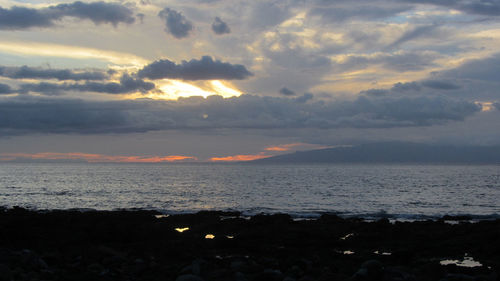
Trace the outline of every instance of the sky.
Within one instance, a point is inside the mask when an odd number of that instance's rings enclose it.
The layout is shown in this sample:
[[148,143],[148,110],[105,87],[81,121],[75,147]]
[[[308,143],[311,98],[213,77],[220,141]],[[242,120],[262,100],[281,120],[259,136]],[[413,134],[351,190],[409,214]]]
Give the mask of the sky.
[[296,151],[377,142],[394,141],[457,145],[499,145],[500,138],[500,0],[284,0],[276,1],[202,0],[60,1],[0,0],[0,161],[35,160],[76,160],[102,162],[246,161]]

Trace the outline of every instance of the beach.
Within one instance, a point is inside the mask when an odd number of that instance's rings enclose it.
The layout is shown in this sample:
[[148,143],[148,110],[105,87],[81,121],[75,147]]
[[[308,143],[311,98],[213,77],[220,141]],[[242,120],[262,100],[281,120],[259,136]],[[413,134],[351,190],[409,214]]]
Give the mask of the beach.
[[287,280],[499,280],[500,256],[500,220],[470,221],[469,217],[445,217],[435,220],[405,222],[382,219],[374,221],[352,218],[341,218],[332,214],[324,214],[316,219],[295,219],[287,214],[259,215],[244,218],[239,212],[201,212],[190,214],[165,215],[157,211],[137,210],[91,211],[70,210],[34,211],[21,208],[5,208],[0,211],[0,280],[167,280],[192,281],[207,280]]

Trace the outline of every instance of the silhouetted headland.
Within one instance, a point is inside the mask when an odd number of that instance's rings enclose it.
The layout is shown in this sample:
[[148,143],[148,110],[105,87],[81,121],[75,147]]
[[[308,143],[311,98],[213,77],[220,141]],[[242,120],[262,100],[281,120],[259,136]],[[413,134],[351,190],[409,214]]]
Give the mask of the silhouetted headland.
[[241,281],[350,280],[497,280],[500,266],[500,220],[470,222],[468,217],[444,217],[436,221],[390,222],[386,219],[370,222],[359,219],[346,219],[326,214],[315,220],[295,220],[287,214],[259,215],[248,218],[243,217],[237,212],[207,212],[166,216],[154,211],[135,210],[125,211],[52,211],[36,212],[20,208],[0,209],[0,280],[144,280],[213,281],[236,280]]
[[435,145],[399,142],[388,142],[384,143],[375,143],[350,146],[343,146],[318,150],[302,151],[252,161],[252,163],[271,163],[275,164],[280,163],[414,163],[437,164],[500,164],[500,146],[469,146]]

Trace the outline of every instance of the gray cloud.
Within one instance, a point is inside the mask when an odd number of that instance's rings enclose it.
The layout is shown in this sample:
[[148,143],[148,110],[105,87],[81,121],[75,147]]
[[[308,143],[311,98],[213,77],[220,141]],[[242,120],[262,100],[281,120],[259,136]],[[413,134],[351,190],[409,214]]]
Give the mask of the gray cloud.
[[434,75],[438,77],[452,78],[456,79],[469,80],[473,80],[495,82],[499,83],[498,74],[500,71],[500,53],[493,55],[493,56],[481,59],[476,59],[468,61],[460,66],[456,68],[440,72]]
[[16,67],[12,67],[0,66],[0,76],[6,77],[14,79],[23,79],[27,78],[32,79],[47,79],[68,80],[73,80],[77,81],[82,80],[106,80],[109,76],[106,72],[100,71],[83,71],[77,72],[73,70],[65,69],[47,69],[30,67],[26,66]]
[[[282,129],[303,128],[307,129],[322,128],[381,128],[427,126],[454,121],[461,121],[481,109],[472,102],[443,98],[419,97],[414,98],[370,97],[363,96],[353,101],[322,102],[304,102],[295,99],[244,95],[227,99],[217,96],[212,96],[206,99],[200,97],[182,98],[176,101],[142,100],[102,101],[89,101],[21,96],[13,98],[0,99],[0,131],[4,134],[49,133],[122,133],[177,129]],[[306,101],[313,95],[304,95]]]
[[12,93],[12,90],[10,86],[6,84],[0,83],[0,95],[4,94],[8,94]]
[[15,6],[8,9],[0,8],[0,29],[11,30],[27,29],[33,27],[49,27],[55,25],[55,22],[60,20],[65,17],[72,17],[80,19],[86,19],[90,20],[95,24],[109,23],[115,25],[122,23],[132,24],[135,20],[132,10],[118,3],[94,2],[90,3],[86,3],[79,1],[68,4],[61,4],[45,8],[37,9]]
[[284,87],[280,89],[279,92],[281,94],[285,96],[294,96],[296,93],[293,91],[285,87]]
[[398,3],[391,3],[391,4],[380,2],[373,3],[367,2],[356,4],[351,2],[345,3],[339,5],[337,1],[323,1],[321,7],[314,8],[309,11],[309,15],[314,16],[320,16],[323,20],[336,23],[354,19],[357,20],[361,20],[365,21],[385,18],[396,15],[411,8],[409,5],[401,5]]
[[432,89],[443,90],[454,90],[459,89],[462,87],[449,81],[441,80],[425,80],[420,83],[424,86]]
[[296,98],[295,97],[295,101],[299,103],[304,103],[308,102],[308,101],[313,99],[314,95],[310,93],[306,93],[301,96]]
[[420,3],[431,4],[440,6],[444,6],[450,8],[458,10],[471,14],[483,15],[488,16],[500,16],[500,2],[497,0],[406,0],[407,2],[416,3]]
[[194,80],[211,80],[215,79],[228,80],[238,80],[245,79],[253,75],[253,74],[246,69],[245,66],[238,64],[232,64],[215,60],[208,56],[204,56],[199,60],[193,59],[189,61],[184,61],[180,64],[177,64],[169,60],[158,60],[146,66],[138,72],[138,76],[142,78],[157,79],[169,78],[171,79]]
[[213,31],[213,32],[219,35],[226,34],[230,33],[231,31],[228,25],[218,17],[217,16],[211,26]]
[[39,83],[29,83],[21,84],[19,91],[21,93],[37,92],[46,95],[60,95],[67,91],[77,91],[92,92],[112,94],[124,94],[138,91],[144,93],[152,90],[156,87],[154,83],[144,81],[138,78],[134,78],[124,73],[120,79],[120,83],[112,82],[104,83],[87,81],[83,84],[73,83],[64,83],[60,84],[43,82]]
[[361,56],[353,55],[349,57],[341,63],[334,64],[334,70],[343,72],[345,71],[365,68],[371,65],[381,65],[386,68],[393,70],[402,72],[422,70],[432,66],[435,66],[434,61],[438,56],[437,54],[425,52],[403,52],[394,54],[386,53],[382,53],[372,56]]
[[166,28],[165,31],[169,33],[178,39],[181,39],[189,36],[189,33],[193,30],[193,26],[191,22],[185,18],[182,14],[176,11],[169,8],[165,8],[159,12],[158,16],[165,21]]
[[435,34],[438,27],[439,26],[432,24],[434,25],[428,25],[418,26],[406,32],[400,37],[393,42],[393,43],[388,46],[388,48],[392,48],[397,47],[402,44],[409,41],[422,37],[430,36],[431,35]]
[[407,82],[403,83],[399,82],[393,85],[391,90],[396,92],[419,91],[423,88],[428,88],[434,90],[443,90],[441,91],[457,90],[461,88],[461,86],[455,83],[446,79],[427,79],[427,80]]

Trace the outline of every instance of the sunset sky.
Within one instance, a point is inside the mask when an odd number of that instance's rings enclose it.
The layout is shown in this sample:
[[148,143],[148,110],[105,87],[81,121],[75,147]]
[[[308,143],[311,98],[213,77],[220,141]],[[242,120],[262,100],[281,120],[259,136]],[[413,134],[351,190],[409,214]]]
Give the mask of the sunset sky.
[[91,162],[147,162],[251,160],[294,151],[384,141],[405,141],[440,144],[500,145],[500,0],[287,0],[280,1],[188,0],[163,1],[147,0],[113,1],[58,1],[0,0],[0,162],[18,159],[83,160]]

